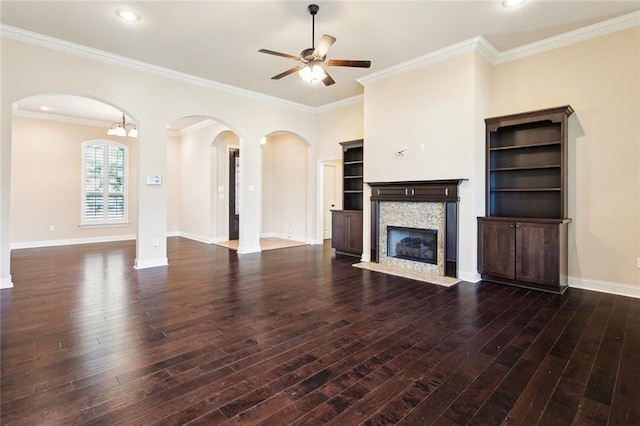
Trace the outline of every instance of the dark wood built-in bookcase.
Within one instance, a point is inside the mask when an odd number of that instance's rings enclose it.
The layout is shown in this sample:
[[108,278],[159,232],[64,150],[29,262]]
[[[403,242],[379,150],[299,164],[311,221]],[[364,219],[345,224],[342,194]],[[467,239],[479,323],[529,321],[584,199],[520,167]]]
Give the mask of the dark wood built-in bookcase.
[[553,108],[486,119],[486,217],[478,218],[478,268],[483,279],[562,293],[567,287],[567,229],[570,219],[566,218],[567,212],[567,120],[574,110],[569,106]]
[[357,141],[342,142],[343,152],[343,210],[356,210],[361,211],[363,208],[363,183],[364,149],[362,140],[355,140]]
[[364,148],[363,140],[355,140],[340,143],[343,151],[342,157],[343,161],[343,189],[342,194],[343,210],[332,210],[332,246],[338,254],[343,254],[361,257],[363,248],[363,219],[362,215],[363,205]]

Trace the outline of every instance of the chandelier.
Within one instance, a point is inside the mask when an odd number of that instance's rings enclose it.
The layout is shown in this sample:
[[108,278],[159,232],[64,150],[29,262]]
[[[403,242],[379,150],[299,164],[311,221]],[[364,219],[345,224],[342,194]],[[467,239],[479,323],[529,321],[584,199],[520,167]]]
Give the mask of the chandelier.
[[116,122],[112,124],[110,128],[107,132],[107,135],[112,136],[118,136],[122,137],[127,136],[134,138],[137,138],[137,127],[133,124],[127,124],[125,120],[125,115],[123,112],[122,121],[120,122]]

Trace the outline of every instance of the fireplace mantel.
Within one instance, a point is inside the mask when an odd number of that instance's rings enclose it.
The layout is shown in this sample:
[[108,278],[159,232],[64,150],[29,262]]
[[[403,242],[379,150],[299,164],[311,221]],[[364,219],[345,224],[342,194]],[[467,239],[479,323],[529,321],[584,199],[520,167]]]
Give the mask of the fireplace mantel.
[[461,182],[467,179],[451,179],[447,180],[415,181],[380,182],[367,182],[371,189],[371,261],[379,262],[378,244],[379,240],[379,231],[380,203],[389,201],[400,202],[425,202],[444,203],[445,209],[445,254],[444,275],[450,277],[457,277],[458,237],[458,188]]
[[372,190],[371,201],[403,201],[426,202],[455,202],[459,201],[458,192],[458,187],[460,183],[467,179],[454,179],[450,180],[412,181],[386,182],[369,182],[368,184]]

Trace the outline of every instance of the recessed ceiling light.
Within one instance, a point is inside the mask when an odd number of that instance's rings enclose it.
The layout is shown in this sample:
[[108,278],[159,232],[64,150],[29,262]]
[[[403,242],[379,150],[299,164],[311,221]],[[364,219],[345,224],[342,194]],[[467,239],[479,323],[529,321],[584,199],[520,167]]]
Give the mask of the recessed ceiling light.
[[511,7],[515,7],[520,5],[524,3],[527,0],[503,0],[503,6],[506,7],[510,8]]
[[48,111],[51,109],[48,107],[43,105],[44,106],[42,106],[39,108],[43,111]]
[[127,21],[132,22],[136,22],[140,20],[140,16],[136,13],[130,10],[124,9],[119,9],[115,12],[119,17]]

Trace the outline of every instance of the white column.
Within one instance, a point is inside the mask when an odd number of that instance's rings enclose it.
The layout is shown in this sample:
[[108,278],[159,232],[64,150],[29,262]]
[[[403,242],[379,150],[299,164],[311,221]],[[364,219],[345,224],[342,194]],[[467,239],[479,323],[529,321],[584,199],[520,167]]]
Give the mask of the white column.
[[[166,185],[167,171],[167,134],[165,124],[152,117],[143,117],[140,121],[138,140],[138,180],[137,184],[138,194],[138,215],[135,268],[140,269],[168,265],[166,240],[167,230],[167,189]],[[160,175],[162,183],[158,185],[146,183],[146,176]]]
[[260,135],[256,134],[240,135],[240,235],[238,251],[239,254],[261,252],[260,243],[260,227],[262,212],[261,200],[262,182],[261,171],[262,173],[260,142]]
[[10,271],[10,198],[11,176],[11,133],[12,111],[12,105],[3,100],[0,109],[2,112],[1,118],[0,147],[0,184],[1,188],[0,197],[0,289],[13,287]]

